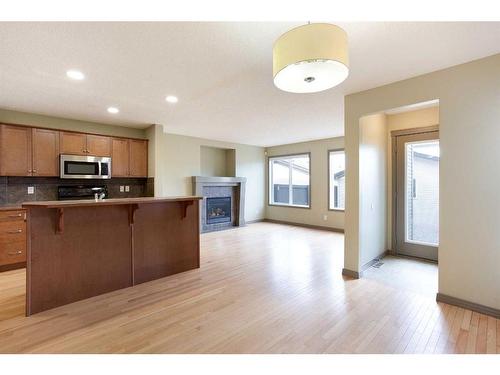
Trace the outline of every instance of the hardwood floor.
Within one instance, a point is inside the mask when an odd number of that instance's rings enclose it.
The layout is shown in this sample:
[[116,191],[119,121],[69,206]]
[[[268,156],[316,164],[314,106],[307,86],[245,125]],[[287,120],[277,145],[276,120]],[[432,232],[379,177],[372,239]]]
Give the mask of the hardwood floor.
[[371,268],[362,280],[352,280],[341,276],[343,261],[343,234],[269,223],[257,223],[238,229],[202,235],[202,263],[201,268],[40,313],[27,318],[22,315],[24,307],[24,270],[10,271],[0,275],[0,352],[7,353],[321,353],[500,353],[500,320],[435,301],[436,274],[435,265],[387,257],[380,269]]

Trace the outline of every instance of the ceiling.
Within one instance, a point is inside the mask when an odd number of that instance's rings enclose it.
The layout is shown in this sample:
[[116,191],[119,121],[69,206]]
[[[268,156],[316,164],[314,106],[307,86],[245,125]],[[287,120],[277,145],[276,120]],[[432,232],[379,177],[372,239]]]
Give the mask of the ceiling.
[[[144,128],[154,123],[164,125],[166,132],[240,143],[267,146],[343,135],[343,96],[352,93],[495,54],[500,52],[500,22],[480,23],[436,23],[432,22],[384,23],[336,23],[348,32],[350,55],[350,75],[343,84],[326,92],[311,94],[292,94],[279,91],[272,83],[272,45],[279,36],[299,23],[214,23],[206,22],[126,23],[4,23],[0,24],[0,108],[117,125]],[[65,74],[68,69],[80,69],[87,78],[82,81],[70,81]],[[178,96],[179,103],[168,104],[164,98],[170,94]],[[113,115],[106,112],[108,106],[119,107],[120,113]]]

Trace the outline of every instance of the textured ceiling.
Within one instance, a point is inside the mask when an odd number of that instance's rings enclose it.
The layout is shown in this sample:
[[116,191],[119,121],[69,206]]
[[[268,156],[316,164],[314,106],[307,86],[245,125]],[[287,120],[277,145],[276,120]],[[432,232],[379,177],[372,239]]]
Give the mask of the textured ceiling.
[[[122,23],[0,23],[0,108],[134,127],[145,127],[153,123],[165,125],[167,132],[234,142],[266,146],[343,135],[343,95],[352,93],[495,54],[500,52],[500,23],[337,23],[348,32],[350,53],[350,77],[337,88],[317,94],[293,94],[277,91],[272,82],[272,45],[277,38],[298,23],[212,23],[208,22]],[[83,82],[70,81],[65,75],[66,69],[80,69],[87,76]],[[165,102],[165,95],[177,95],[180,101],[174,105]],[[108,105],[120,108],[118,116],[106,113]]]

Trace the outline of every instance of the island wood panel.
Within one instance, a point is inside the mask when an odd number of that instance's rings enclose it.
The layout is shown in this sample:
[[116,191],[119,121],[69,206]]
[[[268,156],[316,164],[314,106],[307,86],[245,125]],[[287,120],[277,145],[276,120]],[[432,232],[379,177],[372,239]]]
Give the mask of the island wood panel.
[[0,175],[5,176],[30,176],[32,168],[31,128],[21,127],[23,126],[0,125]]
[[59,131],[45,129],[33,128],[32,135],[33,163],[33,175],[38,176],[59,176]]
[[200,267],[199,240],[199,205],[197,201],[192,202],[169,202],[158,204],[140,204],[135,212],[133,235],[134,251],[134,282],[138,284]]
[[59,219],[57,210],[32,207],[28,211],[29,244],[27,290],[27,311],[28,315],[132,285],[131,269],[132,265],[131,248],[131,241],[128,206],[124,205],[98,207],[76,207],[64,210],[64,233],[55,234],[56,223]]
[[[22,207],[27,208],[28,248],[27,271],[27,316],[39,312],[142,282],[199,267],[199,220],[198,201],[202,197],[184,197],[111,199],[97,202],[92,200],[78,201],[54,201],[25,203]],[[138,278],[134,281],[134,271]]]

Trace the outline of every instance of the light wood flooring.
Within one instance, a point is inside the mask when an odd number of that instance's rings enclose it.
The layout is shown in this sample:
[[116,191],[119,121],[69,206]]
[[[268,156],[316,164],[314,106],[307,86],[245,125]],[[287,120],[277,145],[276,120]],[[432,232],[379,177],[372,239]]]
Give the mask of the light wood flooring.
[[368,270],[364,279],[353,280],[340,276],[343,260],[343,235],[324,231],[267,223],[256,223],[243,228],[202,235],[202,261],[200,269],[187,272],[75,303],[29,317],[24,317],[24,269],[0,274],[0,352],[7,353],[321,353],[500,353],[500,320],[457,307],[435,302],[437,269],[435,265],[411,260],[386,257],[381,268]]

